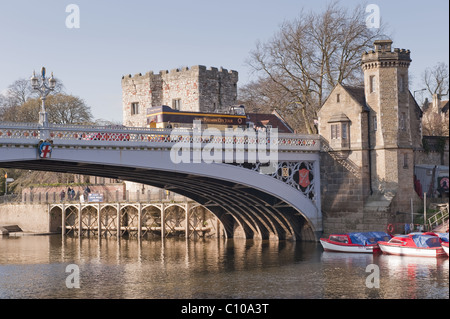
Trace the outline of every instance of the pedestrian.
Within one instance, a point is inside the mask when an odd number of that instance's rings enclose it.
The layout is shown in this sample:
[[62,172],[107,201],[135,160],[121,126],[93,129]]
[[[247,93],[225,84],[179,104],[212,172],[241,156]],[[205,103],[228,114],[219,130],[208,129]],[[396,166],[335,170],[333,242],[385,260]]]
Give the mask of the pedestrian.
[[90,186],[86,186],[85,191],[84,189],[84,194],[85,200],[87,199],[89,194],[91,191],[89,187]]
[[63,202],[65,198],[65,193],[63,189],[60,194],[60,198],[61,202]]
[[72,199],[72,190],[69,185],[67,192],[67,196],[69,201]]

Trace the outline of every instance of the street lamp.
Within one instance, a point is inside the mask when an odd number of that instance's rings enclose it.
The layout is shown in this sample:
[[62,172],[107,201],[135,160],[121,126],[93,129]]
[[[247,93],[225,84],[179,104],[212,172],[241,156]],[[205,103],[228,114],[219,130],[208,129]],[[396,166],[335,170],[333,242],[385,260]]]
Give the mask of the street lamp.
[[46,79],[45,74],[45,67],[42,66],[40,80],[36,75],[34,70],[33,74],[30,79],[31,83],[33,89],[38,91],[40,93],[40,97],[42,101],[42,108],[39,114],[39,123],[45,127],[49,126],[48,125],[48,120],[47,113],[45,107],[45,101],[48,94],[53,91],[56,86],[56,79],[54,79],[52,72],[50,79]]
[[427,88],[422,88],[424,89],[416,90],[413,92],[414,101],[415,100],[415,96],[416,92],[419,92],[427,90],[425,89]]

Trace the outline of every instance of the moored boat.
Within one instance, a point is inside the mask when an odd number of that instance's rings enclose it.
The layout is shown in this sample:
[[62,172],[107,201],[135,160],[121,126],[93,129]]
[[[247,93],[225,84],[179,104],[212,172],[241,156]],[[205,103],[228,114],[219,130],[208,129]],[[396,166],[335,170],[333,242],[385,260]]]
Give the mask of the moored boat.
[[385,241],[390,239],[390,237],[387,233],[383,232],[351,232],[353,233],[337,234],[332,234],[327,238],[321,238],[320,241],[323,248],[326,251],[354,253],[372,253],[380,251],[377,243],[380,241]]
[[441,244],[444,250],[448,257],[449,253],[449,233],[437,233],[441,241]]
[[441,243],[442,247],[447,255],[448,257],[449,255],[449,242],[443,242]]
[[378,244],[383,254],[404,256],[427,257],[438,257],[447,256],[442,246],[438,235],[433,233],[411,233],[406,235],[397,235],[388,241],[380,241]]

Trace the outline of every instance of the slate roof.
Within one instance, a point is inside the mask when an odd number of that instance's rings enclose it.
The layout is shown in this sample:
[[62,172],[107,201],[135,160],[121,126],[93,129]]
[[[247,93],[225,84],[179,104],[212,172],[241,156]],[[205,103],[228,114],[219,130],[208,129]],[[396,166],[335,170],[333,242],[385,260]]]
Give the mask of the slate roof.
[[278,132],[281,133],[293,133],[294,131],[284,119],[283,119],[275,112],[270,114],[258,113],[246,113],[247,117],[247,122],[252,122],[256,125],[259,126],[263,126],[270,125],[274,128],[278,128]]

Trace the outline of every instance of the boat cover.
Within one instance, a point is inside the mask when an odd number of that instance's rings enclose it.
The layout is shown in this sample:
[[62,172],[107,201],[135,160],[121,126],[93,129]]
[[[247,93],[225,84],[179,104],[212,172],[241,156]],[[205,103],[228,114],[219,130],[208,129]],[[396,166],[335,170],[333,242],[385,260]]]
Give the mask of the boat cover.
[[437,234],[439,237],[443,242],[447,242],[448,244],[449,240],[449,233],[437,233]]
[[355,233],[350,233],[348,234],[351,240],[352,244],[364,245],[368,245],[375,244],[379,241],[387,241],[391,238],[390,237],[387,233],[383,232],[353,232]]
[[442,247],[441,246],[441,245],[438,237],[429,235],[413,235],[412,238],[417,247],[424,248]]

